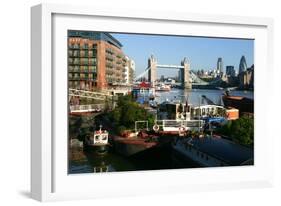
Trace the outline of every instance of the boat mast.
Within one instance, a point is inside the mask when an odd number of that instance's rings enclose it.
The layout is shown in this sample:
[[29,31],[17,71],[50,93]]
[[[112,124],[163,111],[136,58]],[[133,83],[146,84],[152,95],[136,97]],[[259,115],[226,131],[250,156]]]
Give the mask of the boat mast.
[[201,102],[200,95],[199,96],[199,116],[198,120],[199,118],[198,130],[200,134],[201,120],[200,122],[201,118],[201,107],[200,109],[201,104],[200,106]]

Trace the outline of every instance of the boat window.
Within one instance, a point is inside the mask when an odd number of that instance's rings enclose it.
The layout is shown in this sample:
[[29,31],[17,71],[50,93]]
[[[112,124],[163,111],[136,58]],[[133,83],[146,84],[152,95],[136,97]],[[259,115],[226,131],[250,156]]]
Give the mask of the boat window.
[[95,140],[99,140],[99,137],[101,136],[97,135],[95,136]]
[[106,140],[107,138],[108,137],[104,135],[103,137],[102,135],[102,140]]

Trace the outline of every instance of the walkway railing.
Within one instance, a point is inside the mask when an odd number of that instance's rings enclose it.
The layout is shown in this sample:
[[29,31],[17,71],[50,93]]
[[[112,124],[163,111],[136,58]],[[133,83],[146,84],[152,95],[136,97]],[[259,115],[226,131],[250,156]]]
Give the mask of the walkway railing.
[[99,112],[103,110],[104,110],[105,106],[104,104],[92,104],[90,105],[70,105],[70,112],[82,112],[80,113],[85,112]]

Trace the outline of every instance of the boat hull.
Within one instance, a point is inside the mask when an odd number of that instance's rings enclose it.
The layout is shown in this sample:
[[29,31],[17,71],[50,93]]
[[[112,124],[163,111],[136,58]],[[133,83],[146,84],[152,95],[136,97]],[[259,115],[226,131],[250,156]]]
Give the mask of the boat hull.
[[86,143],[84,143],[84,150],[86,151],[90,151],[95,153],[99,155],[103,155],[107,154],[109,149],[108,144],[98,145],[90,145]]
[[143,140],[133,140],[119,139],[114,141],[114,148],[116,152],[122,155],[127,156],[131,156],[148,149],[153,147],[157,145],[157,143],[155,142],[146,142]]

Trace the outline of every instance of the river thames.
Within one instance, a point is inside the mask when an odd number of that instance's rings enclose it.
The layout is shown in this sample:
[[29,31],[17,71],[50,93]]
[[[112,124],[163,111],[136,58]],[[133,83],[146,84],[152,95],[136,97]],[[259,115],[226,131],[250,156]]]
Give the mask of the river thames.
[[[167,148],[161,148],[153,149],[149,150],[142,154],[131,157],[124,157],[118,154],[113,151],[109,151],[109,153],[103,156],[98,156],[94,153],[84,151],[80,148],[71,148],[69,151],[69,174],[86,173],[103,172],[126,171],[151,170],[160,169],[194,168],[200,166],[192,161],[181,161],[177,154],[171,150]],[[221,97],[224,91],[218,90],[192,89],[188,91],[177,89],[173,89],[168,92],[157,92],[155,100],[159,103],[166,101],[181,100],[185,102],[188,98],[188,102],[193,105],[198,105],[200,100],[200,104],[202,104],[201,96],[204,95],[214,102],[216,104],[222,104]],[[254,93],[251,91],[240,91],[231,91],[230,94],[237,96],[244,96],[250,98],[254,98]]]
[[[173,89],[169,92],[156,92],[156,100],[158,103],[162,103],[162,102],[167,100],[170,101],[177,100],[186,101],[186,98],[188,98],[188,102],[194,105],[198,105],[202,95],[204,95],[214,102],[216,104],[223,104],[221,100],[222,94],[223,96],[224,91],[220,90],[216,90],[198,89],[187,90],[177,89]],[[230,92],[231,95],[238,96],[242,96],[247,97],[253,99],[255,94],[251,91],[243,91],[235,90]],[[201,101],[200,104],[202,104]]]

